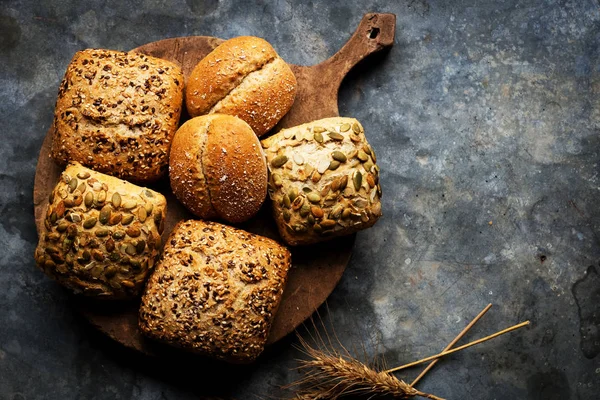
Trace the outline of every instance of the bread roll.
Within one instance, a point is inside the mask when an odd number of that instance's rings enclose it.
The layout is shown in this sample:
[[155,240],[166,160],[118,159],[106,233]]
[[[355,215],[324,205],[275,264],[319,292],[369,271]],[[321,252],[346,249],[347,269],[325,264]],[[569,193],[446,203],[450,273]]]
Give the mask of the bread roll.
[[194,214],[204,219],[214,219],[218,218],[234,223],[245,221],[254,215],[260,208],[266,197],[267,189],[267,168],[264,154],[258,139],[248,124],[236,117],[218,114],[213,114],[194,118],[182,125],[175,135],[170,156],[170,178],[172,190],[178,199]]
[[72,163],[66,169],[51,194],[42,232],[35,253],[36,262],[43,271],[74,292],[105,299],[121,299],[134,297],[139,294],[149,272],[153,267],[161,246],[161,238],[166,212],[166,199],[159,193],[86,168],[77,163]]
[[182,105],[184,80],[181,69],[176,65],[168,61],[140,54],[97,49],[88,49],[76,53],[68,67],[60,87],[54,115],[54,131],[51,155],[58,163],[63,165],[70,161],[77,161],[98,171],[129,180],[140,182],[149,182],[159,179],[167,170],[169,149],[172,137],[177,128]]
[[374,151],[367,142],[361,125],[356,119],[336,117],[324,119],[283,130],[261,142],[267,156],[269,172],[269,195],[273,204],[273,212],[281,236],[290,245],[309,244],[352,233],[372,226],[381,215],[381,188],[379,184],[379,169]]
[[165,245],[164,252],[146,286],[140,309],[139,322],[141,331],[150,338],[215,358],[238,363],[252,361],[262,352],[275,314],[281,299],[291,261],[291,255],[287,249],[270,239],[217,223],[190,220],[177,224]]
[[290,68],[278,55],[269,43],[260,38],[245,36],[227,40],[217,47],[196,65],[189,78],[186,89],[186,105],[190,116],[196,116],[212,113],[235,115],[248,123],[259,137],[274,127],[277,123],[290,109],[294,101],[297,83],[294,75]]

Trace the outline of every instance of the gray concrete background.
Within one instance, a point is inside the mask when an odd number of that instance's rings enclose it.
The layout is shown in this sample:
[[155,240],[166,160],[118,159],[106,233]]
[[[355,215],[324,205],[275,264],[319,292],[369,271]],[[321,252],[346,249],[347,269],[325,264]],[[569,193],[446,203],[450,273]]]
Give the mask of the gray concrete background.
[[[365,11],[391,12],[397,15],[397,42],[390,52],[359,65],[344,82],[340,94],[340,113],[360,119],[379,158],[385,215],[375,227],[358,235],[354,254],[342,280],[320,313],[347,347],[364,345],[369,355],[383,354],[390,367],[429,355],[443,348],[489,301],[495,306],[465,338],[466,342],[529,318],[531,327],[444,359],[418,387],[449,399],[599,399],[600,387],[600,220],[599,200],[600,90],[600,15],[598,2],[590,0],[474,1],[464,0],[437,2],[424,0],[323,2],[179,1],[42,1],[2,0],[0,10],[0,125],[2,129],[0,164],[0,399],[191,399],[206,394],[237,398],[285,397],[291,394],[279,388],[298,378],[296,340],[290,336],[267,351],[256,364],[246,367],[226,367],[191,358],[151,360],[126,350],[95,332],[78,316],[65,292],[34,267],[33,252],[37,240],[33,218],[32,189],[38,151],[51,120],[58,84],[72,55],[81,48],[96,47],[126,50],[161,38],[190,35],[210,35],[226,38],[247,34],[265,37],[288,62],[307,65],[320,62],[338,50],[351,35]],[[419,372],[412,370],[398,376],[409,380]]]

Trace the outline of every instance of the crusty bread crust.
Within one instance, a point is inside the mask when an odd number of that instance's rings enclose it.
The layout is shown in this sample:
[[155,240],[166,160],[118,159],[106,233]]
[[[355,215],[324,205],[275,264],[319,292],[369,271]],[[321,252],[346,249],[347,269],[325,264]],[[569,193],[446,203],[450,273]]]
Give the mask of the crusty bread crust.
[[248,124],[240,119],[229,115],[211,114],[190,119],[177,131],[172,146],[170,158],[170,174],[171,186],[177,198],[194,214],[204,219],[220,218],[233,223],[243,222],[256,214],[265,200],[267,192],[267,168],[264,154],[258,139]]
[[150,182],[158,179],[167,171],[170,143],[179,121],[183,98],[184,78],[180,67],[168,61],[136,53],[97,49],[87,49],[76,53],[68,67],[60,88],[55,109],[53,142],[51,154],[56,161],[63,165],[70,161],[77,161],[100,172],[137,182]]
[[272,201],[273,214],[281,236],[290,245],[310,244],[353,233],[371,226],[381,217],[381,188],[379,184],[379,169],[374,151],[368,144],[361,124],[354,118],[335,117],[323,119],[282,130],[261,142],[266,154],[269,171],[269,196]]
[[185,96],[187,109],[191,116],[196,116],[211,113],[220,113],[234,115],[248,123],[259,137],[274,127],[277,123],[290,109],[295,99],[297,81],[289,66],[280,58],[270,44],[261,38],[242,36],[225,41],[198,63],[192,72],[187,84]]
[[160,251],[162,231],[166,214],[166,199],[159,193],[89,169],[73,162],[63,172],[60,180],[51,194],[42,232],[35,253],[36,262],[43,271],[74,292],[102,299],[121,299],[137,297]]
[[275,241],[218,223],[190,220],[180,222],[172,232],[165,246],[163,254],[147,284],[140,309],[139,324],[142,332],[151,338],[176,346],[222,360],[239,363],[252,361],[261,353],[266,342],[272,321],[280,302],[291,263],[290,252]]

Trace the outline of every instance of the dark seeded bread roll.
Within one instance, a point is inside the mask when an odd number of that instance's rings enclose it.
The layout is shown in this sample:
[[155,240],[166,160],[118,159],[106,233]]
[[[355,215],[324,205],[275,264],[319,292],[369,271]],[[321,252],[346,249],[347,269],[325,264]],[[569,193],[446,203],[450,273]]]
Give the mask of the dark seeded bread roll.
[[267,188],[267,167],[263,151],[258,139],[248,124],[235,116],[212,114],[193,118],[180,127],[175,136],[170,154],[170,176],[171,186],[177,198],[194,214],[204,219],[214,219],[219,218],[232,223],[242,222],[253,216],[260,208],[266,198]]
[[379,168],[376,164],[376,154],[366,140],[363,128],[356,119],[338,117],[324,119],[283,130],[261,142],[267,156],[269,172],[269,195],[273,204],[273,212],[281,236],[290,245],[309,244],[352,233],[372,226],[381,215],[381,188],[379,184]]
[[51,155],[60,165],[75,160],[95,170],[125,179],[140,182],[155,181],[167,171],[168,157],[171,140],[177,128],[182,107],[184,79],[181,69],[176,65],[168,61],[140,54],[97,49],[88,49],[76,53],[69,65],[59,90],[54,119],[54,133]]
[[43,271],[74,292],[105,299],[121,299],[137,297],[159,253],[166,209],[166,199],[159,193],[86,168],[75,162],[66,168],[51,195],[44,224],[35,253],[36,262]]
[[297,83],[294,75],[290,68],[278,55],[269,43],[260,38],[244,36],[225,41],[198,63],[192,72],[186,87],[186,107],[191,116],[196,116],[212,113],[235,115],[248,123],[259,137],[274,127],[277,123],[290,109],[294,101]]
[[149,337],[181,348],[226,361],[239,363],[252,361],[261,353],[266,342],[272,321],[280,302],[291,261],[289,251],[275,241],[218,223],[191,220],[178,223],[165,245],[163,254],[147,284],[140,309],[139,324],[142,332]]

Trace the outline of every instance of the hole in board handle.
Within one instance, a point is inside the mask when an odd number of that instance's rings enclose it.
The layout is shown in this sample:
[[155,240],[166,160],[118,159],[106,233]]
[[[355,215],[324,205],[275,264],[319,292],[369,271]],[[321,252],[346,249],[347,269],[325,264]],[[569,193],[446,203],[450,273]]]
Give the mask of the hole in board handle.
[[369,31],[367,37],[370,39],[376,39],[380,32],[380,29],[376,27],[375,27],[370,30]]

